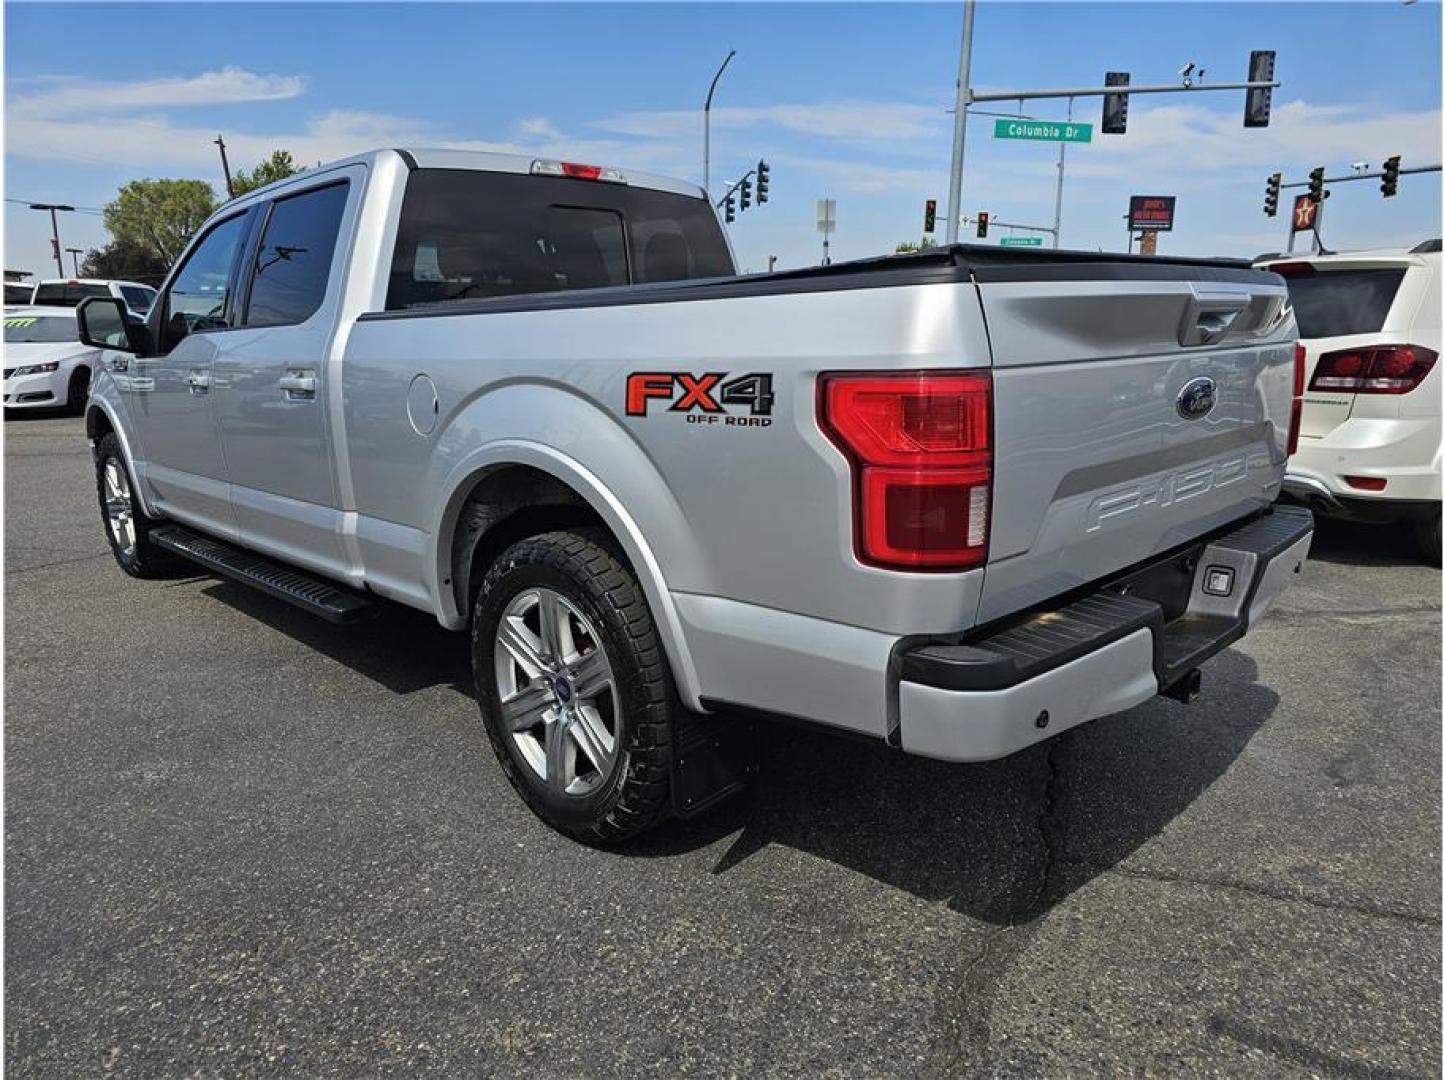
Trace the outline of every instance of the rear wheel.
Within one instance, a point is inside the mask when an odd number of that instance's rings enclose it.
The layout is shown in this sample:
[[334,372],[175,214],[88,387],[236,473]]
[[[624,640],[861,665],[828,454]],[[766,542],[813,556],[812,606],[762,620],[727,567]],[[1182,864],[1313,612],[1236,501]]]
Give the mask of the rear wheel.
[[1444,555],[1444,539],[1441,539],[1441,511],[1435,511],[1432,516],[1415,521],[1413,525],[1416,540],[1423,556],[1432,565],[1439,566]]
[[159,576],[177,567],[179,559],[149,541],[149,531],[160,522],[145,515],[139,504],[118,437],[112,432],[101,437],[96,447],[97,487],[101,513],[112,552],[119,566],[128,574],[141,578]]
[[503,771],[530,808],[549,825],[570,836],[591,843],[617,843],[646,829],[662,819],[668,804],[672,721],[675,705],[670,673],[643,594],[632,572],[592,535],[555,531],[524,540],[507,549],[485,575],[472,620],[473,664],[484,722]]

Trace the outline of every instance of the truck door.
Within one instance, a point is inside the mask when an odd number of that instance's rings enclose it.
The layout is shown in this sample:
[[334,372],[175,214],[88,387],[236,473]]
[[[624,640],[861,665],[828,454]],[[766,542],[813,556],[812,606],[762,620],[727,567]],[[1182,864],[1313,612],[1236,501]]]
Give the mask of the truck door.
[[286,188],[261,209],[255,241],[246,254],[240,326],[228,336],[216,361],[217,417],[229,467],[232,498],[240,542],[325,573],[343,577],[347,569],[341,538],[342,519],[327,419],[328,353],[336,323],[347,245],[337,241],[349,225],[360,199],[364,167],[354,166],[318,175],[312,183]]
[[145,481],[159,506],[170,516],[226,537],[234,534],[228,476],[216,421],[213,366],[216,355],[235,324],[235,281],[252,213],[244,210],[213,225],[190,251],[156,303],[152,319],[157,355],[129,360],[127,387],[145,468]]

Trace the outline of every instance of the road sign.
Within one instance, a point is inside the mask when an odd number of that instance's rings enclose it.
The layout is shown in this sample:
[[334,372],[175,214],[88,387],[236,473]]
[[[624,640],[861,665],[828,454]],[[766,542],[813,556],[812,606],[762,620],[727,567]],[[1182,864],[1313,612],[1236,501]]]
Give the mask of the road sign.
[[1316,218],[1319,204],[1308,194],[1301,194],[1295,197],[1292,216],[1292,232],[1303,231],[1313,228]]
[[1042,247],[1042,237],[1038,236],[1007,236],[1000,239],[1001,246],[1008,247]]
[[993,137],[1000,139],[1080,143],[1090,143],[1092,139],[1093,124],[1077,122],[1059,122],[1005,119],[996,119]]
[[817,231],[825,235],[835,232],[836,226],[836,203],[834,199],[817,200],[816,207]]
[[1173,225],[1176,196],[1145,196],[1135,195],[1130,198],[1128,225],[1129,230],[1134,232],[1150,230],[1171,231]]

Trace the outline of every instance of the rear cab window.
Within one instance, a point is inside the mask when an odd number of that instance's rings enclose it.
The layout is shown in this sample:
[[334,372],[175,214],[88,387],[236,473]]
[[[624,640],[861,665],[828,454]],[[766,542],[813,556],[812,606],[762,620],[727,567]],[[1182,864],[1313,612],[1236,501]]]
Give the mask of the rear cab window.
[[1330,269],[1313,266],[1287,273],[1286,280],[1301,337],[1307,339],[1326,338],[1378,332],[1383,327],[1406,272],[1404,267]]
[[456,300],[734,275],[733,263],[715,214],[703,198],[638,187],[582,180],[470,170],[424,169],[411,173],[403,202],[388,291],[388,311]]
[[350,184],[343,180],[278,199],[271,207],[252,267],[245,325],[251,327],[295,325],[303,322],[319,309],[324,300]]
[[33,303],[36,305],[74,307],[83,299],[96,296],[104,297],[110,295],[108,287],[103,284],[68,282],[41,283],[36,287]]

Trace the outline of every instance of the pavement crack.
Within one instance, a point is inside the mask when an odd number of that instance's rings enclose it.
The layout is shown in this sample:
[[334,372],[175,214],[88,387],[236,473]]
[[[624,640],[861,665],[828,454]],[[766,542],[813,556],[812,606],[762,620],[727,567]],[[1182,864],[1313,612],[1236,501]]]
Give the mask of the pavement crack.
[[1041,799],[1041,807],[1036,824],[1039,835],[1042,854],[1037,886],[1031,901],[1012,914],[1012,921],[1027,921],[1042,915],[1051,907],[1056,887],[1056,870],[1064,861],[1064,833],[1062,808],[1066,793],[1067,761],[1072,743],[1071,732],[1064,732],[1050,742],[1044,759],[1046,768]]
[[1098,873],[1111,873],[1133,878],[1161,883],[1225,889],[1271,900],[1300,903],[1321,909],[1358,915],[1365,917],[1398,921],[1426,927],[1439,928],[1442,920],[1437,916],[1396,908],[1372,907],[1329,900],[1298,893],[1294,893],[1240,880],[1171,873],[1105,864],[1093,860],[1073,859],[1063,861],[1067,864]]

